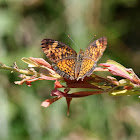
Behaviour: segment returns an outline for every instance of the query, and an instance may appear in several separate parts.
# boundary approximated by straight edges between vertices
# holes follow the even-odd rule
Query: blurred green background
[[[80,48],[85,49],[90,43],[90,39],[96,34],[96,39],[105,36],[108,38],[108,46],[103,56],[99,62],[106,62],[106,60],[111,59],[116,61],[129,68],[133,68],[136,74],[140,77],[140,46],[139,42],[140,38],[140,0],[109,0],[107,1],[101,0],[33,0],[0,0],[0,61],[11,67],[15,61],[20,68],[28,68],[21,60],[22,57],[41,57],[46,59],[44,54],[41,49],[41,40],[45,38],[51,38],[66,43],[78,52]],[[54,81],[37,81],[30,87],[24,84],[21,86],[14,84],[14,81],[20,80],[17,73],[10,73],[10,71],[0,70],[0,140],[72,140],[140,140],[140,101],[138,96],[112,97],[108,95],[96,95],[83,98],[73,99],[70,110],[70,116],[67,118],[67,107],[65,99],[61,99],[47,108],[40,107],[41,102],[50,97],[50,93],[54,86]],[[67,36],[70,35],[79,47],[78,49]]]

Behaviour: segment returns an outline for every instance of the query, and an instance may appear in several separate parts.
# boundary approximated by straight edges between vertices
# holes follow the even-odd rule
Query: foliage
[[[65,84],[67,86],[64,86],[58,81],[63,79],[63,77],[62,77],[54,71],[52,66],[42,58],[34,58],[30,57],[29,59],[25,58],[22,58],[22,62],[23,61],[28,64],[30,68],[25,70],[19,69],[15,62],[14,67],[9,67],[2,63],[1,64],[0,68],[10,70],[13,72],[23,73],[19,77],[23,79],[20,81],[16,81],[15,84],[17,84],[21,85],[25,83],[29,86],[31,86],[31,83],[38,80],[55,80],[55,83],[54,90],[51,91],[51,96],[57,96],[57,97],[50,99],[45,100],[42,104],[42,106],[47,107],[54,102],[62,98],[63,97],[65,97],[67,102],[68,108],[68,116],[69,114],[69,109],[72,98],[83,97],[98,94],[109,93],[112,95],[135,95],[140,94],[140,80],[137,76],[133,71],[132,69],[127,69],[118,63],[112,60],[108,60],[107,63],[101,64],[100,65],[108,68],[98,68],[98,67],[93,71],[110,71],[112,74],[126,78],[118,81],[116,78],[109,76],[108,75],[108,79],[94,75],[94,74],[89,77],[86,77],[83,81],[81,80],[68,80],[64,78]],[[92,91],[81,91],[69,94],[68,94],[71,88],[83,88],[87,89],[89,88],[94,90]],[[43,68],[48,70],[49,71],[49,75],[44,74],[42,73],[38,73],[33,67]],[[64,88],[64,90],[62,93],[59,89],[58,91],[59,88]]]

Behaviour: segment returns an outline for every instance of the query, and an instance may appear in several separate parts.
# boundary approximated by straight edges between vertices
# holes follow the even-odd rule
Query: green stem
[[[46,74],[35,72],[29,70],[25,70],[12,67],[7,66],[1,62],[0,63],[0,69],[4,69],[9,70],[12,72],[16,72],[28,75],[38,75],[36,76],[40,77],[40,73],[41,74],[48,76],[47,74]]]

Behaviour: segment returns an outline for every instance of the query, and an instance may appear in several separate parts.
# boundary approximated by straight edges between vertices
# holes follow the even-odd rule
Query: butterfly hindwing
[[[74,80],[75,80],[75,72],[76,58],[74,59],[75,58],[71,58],[67,59],[64,59],[55,64],[54,62],[53,65],[52,65],[56,72],[63,77],[67,79]]]

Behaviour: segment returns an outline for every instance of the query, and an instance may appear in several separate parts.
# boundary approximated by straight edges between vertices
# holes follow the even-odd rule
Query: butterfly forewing
[[[104,50],[105,51],[107,43],[107,38],[105,37],[101,37],[103,38],[98,38],[100,39],[96,40],[88,46],[89,47],[85,50],[84,54],[84,58],[88,58],[94,61],[95,62],[97,62],[103,54]]]
[[[42,41],[42,48],[47,57],[53,62],[57,62],[63,59],[71,58],[72,57],[76,57],[77,55],[77,53],[72,48],[65,44],[58,41],[57,41],[50,39],[45,39],[43,40]]]

